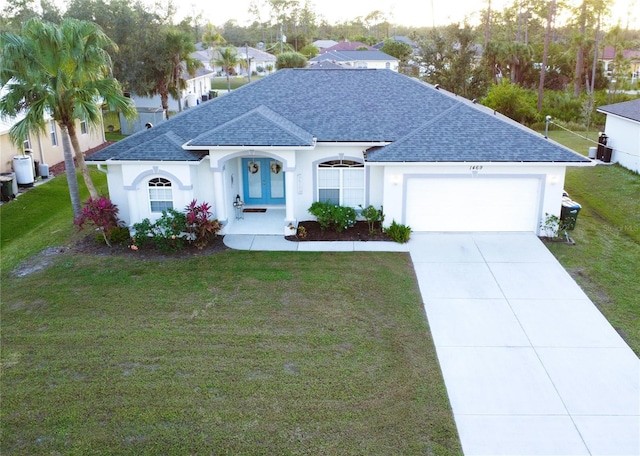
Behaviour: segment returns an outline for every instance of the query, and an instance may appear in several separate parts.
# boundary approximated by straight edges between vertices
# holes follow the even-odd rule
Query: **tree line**
[[[515,0],[502,11],[491,10],[491,0],[486,0],[479,25],[473,26],[466,22],[440,27],[409,28],[392,24],[380,10],[339,24],[329,24],[308,5],[295,0],[254,0],[247,13],[255,20],[244,28],[231,19],[217,29],[198,12],[175,23],[176,8],[172,0],[150,7],[139,0],[70,0],[63,12],[50,0],[9,0],[0,17],[0,86],[6,89],[0,100],[0,115],[14,117],[21,112],[27,115],[9,130],[12,141],[21,145],[30,131],[45,130],[44,114],[48,112],[61,128],[67,171],[74,169],[74,154],[92,198],[98,197],[86,167],[75,132],[75,121],[79,119],[97,125],[100,116],[99,101],[129,116],[135,116],[135,109],[123,90],[142,95],[160,95],[166,112],[170,95],[179,100],[185,72],[193,74],[200,62],[190,57],[199,41],[207,48],[229,45],[257,45],[281,57],[281,65],[302,66],[317,50],[310,44],[316,39],[350,40],[373,44],[384,41],[383,50],[400,59],[402,71],[470,99],[475,99],[523,123],[531,124],[542,119],[542,113],[567,121],[589,125],[595,120],[595,106],[621,100],[617,88],[630,88],[640,75],[630,78],[630,69],[622,50],[640,48],[640,30],[630,30],[628,24],[610,24],[611,0]],[[77,217],[81,209],[75,173],[67,172],[73,210]],[[598,57],[605,45],[614,49],[613,65],[606,76]],[[228,47],[220,50],[218,64],[227,69],[238,61]],[[404,35],[417,42],[417,51],[407,44],[388,39],[394,35]]]

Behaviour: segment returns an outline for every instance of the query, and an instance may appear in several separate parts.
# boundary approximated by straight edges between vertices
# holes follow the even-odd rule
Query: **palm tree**
[[[230,75],[230,69],[234,68],[240,62],[240,58],[235,48],[227,47],[219,51],[219,58],[215,60],[215,65],[221,66],[225,72],[228,84],[228,92],[232,91],[231,90]]]
[[[32,19],[24,23],[20,34],[7,33],[0,35],[0,85],[7,89],[6,94],[0,100],[0,115],[14,117],[22,113],[25,117],[15,124],[9,132],[11,140],[18,145],[23,143],[29,132],[45,131],[45,116],[50,115],[61,129],[65,166],[74,216],[79,215],[81,208],[72,150],[91,196],[97,198],[98,194],[90,176],[76,133],[76,120],[84,120],[92,126],[100,125],[102,116],[101,105],[105,102],[112,108],[123,112],[127,118],[137,115],[129,99],[124,97],[119,84],[114,78],[110,77],[111,60],[105,48],[116,46],[95,23],[66,18],[59,26]]]
[[[152,49],[147,54],[147,59],[145,63],[143,87],[139,88],[141,92],[148,96],[160,95],[162,107],[167,119],[169,107],[168,102],[170,96],[181,102],[180,92],[187,86],[182,74],[186,72],[192,76],[201,65],[200,61],[189,56],[196,50],[189,33],[174,29],[168,29],[164,35],[164,39],[157,40],[149,45]]]

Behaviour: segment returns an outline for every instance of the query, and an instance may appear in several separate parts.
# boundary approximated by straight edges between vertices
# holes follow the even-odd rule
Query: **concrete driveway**
[[[465,455],[640,455],[640,361],[575,282],[534,234],[516,233],[483,234],[414,233],[408,247],[414,266]]]

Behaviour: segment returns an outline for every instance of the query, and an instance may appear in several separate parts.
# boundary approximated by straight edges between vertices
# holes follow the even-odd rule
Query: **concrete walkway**
[[[414,233],[409,244],[369,242],[288,242],[281,236],[230,236],[224,240],[228,247],[255,250],[339,251],[408,251],[411,256],[464,452],[466,456],[479,455],[603,455],[640,456],[640,361],[575,282],[535,235],[523,233],[482,233],[462,234]]]

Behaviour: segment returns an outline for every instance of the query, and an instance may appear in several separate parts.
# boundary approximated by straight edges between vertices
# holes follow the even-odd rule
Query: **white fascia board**
[[[597,162],[594,160],[589,160],[589,162],[503,162],[481,161],[467,161],[445,162],[417,162],[413,161],[409,162],[366,162],[366,166],[400,166],[415,165],[440,167],[463,166],[488,165],[502,167],[511,167],[515,165],[525,167],[555,166],[560,167],[572,166],[581,167],[589,167],[596,166]]]

